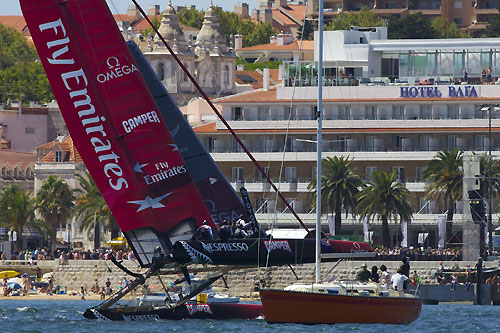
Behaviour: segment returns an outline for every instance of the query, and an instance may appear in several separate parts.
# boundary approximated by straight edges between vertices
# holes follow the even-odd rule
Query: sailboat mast
[[[316,276],[315,280],[318,284],[321,279],[321,211],[321,180],[322,170],[321,166],[322,156],[322,120],[323,116],[322,107],[323,72],[323,0],[319,0],[319,19],[318,23],[319,29],[318,28],[319,35],[318,44],[318,90],[317,113],[317,173],[316,186],[317,190],[316,205],[316,260],[315,264],[316,268]]]

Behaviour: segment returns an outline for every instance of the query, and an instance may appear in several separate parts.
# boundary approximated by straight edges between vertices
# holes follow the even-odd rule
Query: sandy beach
[[[81,296],[79,295],[71,296],[73,295],[63,295],[55,294],[51,295],[41,294],[33,294],[26,296],[0,296],[0,301],[7,300],[24,300],[28,301],[33,300],[76,300],[81,301]],[[100,295],[89,295],[85,296],[85,300],[100,300]]]

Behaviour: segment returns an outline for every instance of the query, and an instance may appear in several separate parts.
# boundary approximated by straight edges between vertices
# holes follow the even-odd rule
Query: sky
[[[0,15],[22,15],[18,0],[1,0]],[[213,0],[213,5],[222,7],[225,11],[233,11],[235,2],[244,2],[249,3],[250,11],[257,7],[257,0],[244,0],[240,1],[228,0]],[[106,0],[110,8],[113,13],[126,13],[128,6],[132,4],[132,0]],[[172,4],[175,6],[195,5],[197,9],[207,9],[211,0],[172,0]],[[168,4],[168,0],[138,0],[138,3],[146,10],[148,5],[159,4],[161,9],[164,10]]]

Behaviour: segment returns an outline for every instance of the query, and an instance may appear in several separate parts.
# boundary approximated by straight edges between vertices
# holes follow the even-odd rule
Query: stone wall
[[[307,264],[292,267],[300,280],[297,280],[288,266],[274,267],[268,269],[267,271],[263,268],[237,268],[225,275],[225,279],[230,289],[226,288],[222,279],[215,282],[214,289],[221,293],[243,297],[258,297],[253,287],[263,278],[266,287],[281,288],[298,281],[307,283],[314,282],[314,264]],[[105,281],[109,278],[114,289],[123,282],[124,276],[131,281],[132,277],[128,276],[109,261],[79,260],[81,261],[71,261],[66,265],[61,265],[54,260],[54,274],[55,284],[72,291],[76,291],[83,287],[90,289],[96,278],[100,286],[104,286]],[[326,279],[347,280],[354,280],[362,262],[358,261],[347,261],[339,264],[332,272],[328,272],[335,263],[322,263],[322,274]],[[434,274],[439,263],[435,261],[421,262],[411,262],[411,273],[416,270],[421,278],[422,283],[435,283]],[[382,264],[386,265],[391,274],[395,273],[401,263],[397,261],[385,261],[381,262],[367,261],[368,269],[375,265],[379,268]],[[473,267],[475,262],[444,262],[445,268],[451,268],[457,265],[464,269],[468,263]],[[142,271],[136,262],[124,261],[125,266],[136,273]],[[152,278],[148,283],[152,290],[160,290],[158,279]],[[164,282],[175,280],[178,276],[175,274],[162,276]],[[498,267],[499,261],[485,262],[486,267]],[[198,268],[204,268],[200,266],[192,265],[189,270],[194,272]],[[207,273],[199,273],[199,277],[203,278]]]

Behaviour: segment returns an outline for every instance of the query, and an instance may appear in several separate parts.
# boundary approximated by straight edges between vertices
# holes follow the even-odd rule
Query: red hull
[[[344,323],[372,323],[395,324],[409,324],[418,318],[421,310],[422,300],[417,298],[377,297],[350,296],[300,292],[279,290],[261,290],[260,294],[266,322],[273,323],[331,324]]]

